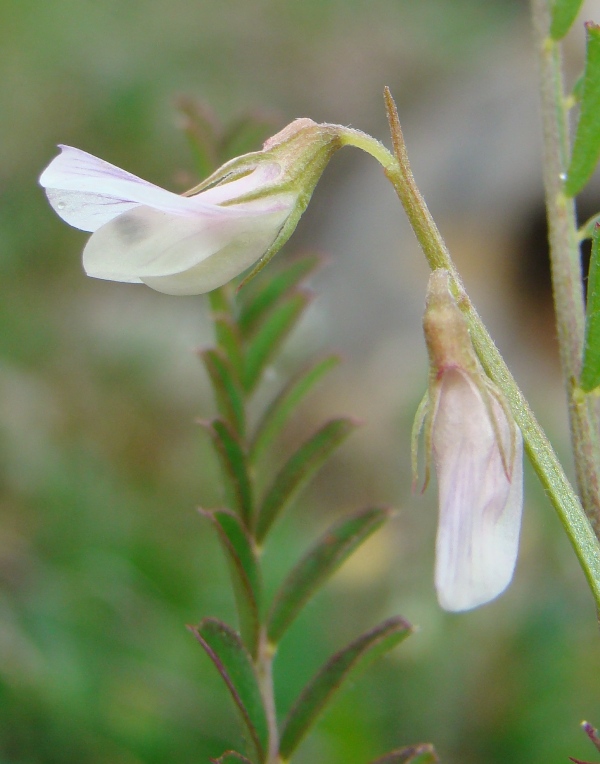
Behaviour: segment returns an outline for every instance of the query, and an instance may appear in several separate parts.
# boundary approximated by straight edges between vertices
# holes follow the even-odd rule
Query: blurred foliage
[[[209,103],[226,124],[249,108],[263,108],[278,127],[298,115],[371,129],[381,124],[381,86],[397,82],[404,102],[417,101],[429,84],[477,61],[489,40],[527,23],[517,2],[466,0],[305,0],[285,3],[278,0],[118,0],[0,0],[0,265],[0,764],[135,764],[203,762],[230,746],[238,731],[218,676],[184,626],[211,612],[226,620],[233,617],[226,570],[213,536],[194,508],[218,503],[217,463],[195,419],[214,411],[195,348],[210,341],[203,298],[170,298],[141,288],[84,280],[78,259],[85,237],[56,220],[34,180],[61,142],[74,144],[158,183],[181,190],[196,183],[184,134],[176,129],[174,98],[187,93]],[[589,758],[589,749],[577,726],[582,718],[600,719],[598,630],[589,595],[568,544],[535,480],[528,481],[522,552],[514,585],[497,603],[461,617],[440,613],[431,583],[435,496],[410,498],[409,431],[413,411],[391,410],[403,448],[396,475],[383,470],[385,445],[365,435],[360,447],[345,446],[300,507],[275,529],[266,584],[273,592],[287,567],[342,508],[364,501],[402,505],[400,517],[339,573],[285,635],[279,660],[287,675],[277,677],[282,716],[327,655],[388,612],[401,612],[421,630],[341,697],[297,755],[298,763],[362,764],[379,753],[420,740],[432,741],[447,764],[513,764],[563,762],[567,755]],[[340,390],[361,386],[340,368],[298,420],[297,443],[323,412],[338,414]],[[321,340],[303,328],[291,354]],[[376,390],[364,389],[364,399],[377,398]]]

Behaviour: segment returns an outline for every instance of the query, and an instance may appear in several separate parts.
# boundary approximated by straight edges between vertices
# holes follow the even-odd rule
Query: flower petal
[[[439,488],[439,520],[436,548],[435,583],[440,603],[446,610],[457,611],[471,609],[494,598],[506,588],[512,578],[517,556],[522,504],[523,477],[522,466],[522,437],[516,425],[509,421],[499,403],[491,396],[490,401],[505,454],[510,456],[510,480],[504,468],[501,452],[481,392],[466,374],[457,369],[449,369],[443,373],[438,405],[433,424],[432,443]]]
[[[275,210],[268,212],[252,210],[250,202],[244,214],[233,208],[210,207],[211,212],[189,217],[173,215],[142,206],[129,211],[106,224],[95,232],[84,249],[83,263],[86,274],[99,278],[120,281],[130,281],[137,278],[157,290],[171,294],[200,294],[222,285],[257,261],[273,242],[290,211],[294,199],[281,196]]]

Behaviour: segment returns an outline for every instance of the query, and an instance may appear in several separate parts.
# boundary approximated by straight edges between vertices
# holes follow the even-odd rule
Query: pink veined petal
[[[140,205],[144,205],[165,213],[184,216],[203,214],[218,216],[225,214],[230,218],[236,215],[256,214],[273,207],[273,200],[265,200],[260,208],[242,209],[247,205],[241,205],[225,208],[217,205],[258,189],[267,177],[275,177],[280,170],[278,165],[271,163],[245,177],[191,197],[181,196],[161,188],[96,157],[88,153],[69,146],[60,146],[61,154],[53,160],[42,174],[39,180],[56,212],[70,225],[88,231],[95,231],[118,216]]]
[[[257,214],[250,209],[245,216],[237,212],[231,216],[207,216],[183,217],[164,213],[144,206],[138,207],[109,222],[93,234],[84,250],[83,263],[85,271],[92,277],[121,281],[131,281],[134,277],[160,291],[172,294],[199,294],[227,282],[257,261],[274,241],[293,206],[294,198],[281,196],[276,210]]]
[[[459,611],[474,608],[498,596],[510,583],[516,563],[522,507],[523,474],[522,469],[522,437],[517,427],[510,469],[510,481],[505,472],[499,447],[481,394],[468,377],[459,370],[453,369],[444,372],[432,435],[432,443],[439,488],[439,521],[436,545],[435,583],[440,603],[446,610]],[[501,406],[493,399],[492,406],[506,453],[511,455],[511,427]]]

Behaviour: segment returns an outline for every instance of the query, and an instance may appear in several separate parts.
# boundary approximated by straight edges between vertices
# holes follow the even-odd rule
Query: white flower
[[[93,233],[84,250],[83,263],[86,273],[93,277],[124,282],[144,283],[161,292],[178,295],[203,293],[222,285],[263,258],[269,259],[289,238],[306,206],[320,174],[339,142],[336,131],[308,120],[297,120],[267,142],[263,150],[231,160],[197,188],[181,196],[158,187],[76,148],[61,146],[61,154],[53,160],[39,179],[55,211],[70,225]]]
[[[481,369],[473,348],[466,323],[449,290],[448,272],[439,269],[431,277],[424,324],[431,365],[431,376],[427,405],[426,442],[431,451],[437,474],[439,497],[439,520],[436,544],[435,584],[441,607],[451,611],[468,610],[490,601],[501,593],[511,581],[517,557],[523,498],[523,446],[521,434],[502,395]]]
[[[437,475],[439,496],[439,520],[436,543],[435,585],[441,606],[450,611],[468,610],[489,601],[501,593],[511,581],[517,557],[523,497],[523,450],[521,433],[492,393],[486,399],[468,374],[457,368],[449,368],[442,373],[437,408],[433,415],[431,437],[432,452]]]

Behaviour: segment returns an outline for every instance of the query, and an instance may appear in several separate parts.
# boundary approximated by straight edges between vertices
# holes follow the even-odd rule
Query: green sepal
[[[341,359],[337,356],[329,356],[314,363],[303,369],[287,383],[278,396],[274,399],[265,412],[255,431],[250,450],[250,462],[256,464],[260,458],[281,431],[296,407],[324,375],[338,365]]]
[[[237,322],[243,336],[248,337],[252,335],[275,305],[293,289],[301,284],[317,267],[320,263],[320,258],[316,256],[306,256],[291,263],[281,272],[271,277],[264,286],[257,290],[253,290],[249,287],[240,293],[241,306]]]
[[[319,469],[338,445],[358,426],[358,422],[348,418],[340,418],[329,421],[300,446],[284,465],[275,478],[258,511],[256,529],[256,538],[259,543],[263,541],[272,524]]]
[[[592,238],[592,247],[587,286],[587,302],[584,350],[580,386],[584,392],[589,392],[600,385],[600,253],[600,226],[596,224]]]
[[[250,528],[253,512],[253,506],[252,485],[250,480],[246,453],[240,440],[229,424],[222,420],[216,419],[209,423],[202,423],[209,433],[220,460],[229,490],[229,500],[245,526]]]
[[[391,516],[390,508],[374,507],[362,510],[352,516],[344,518],[333,525],[327,531],[292,570],[275,596],[268,619],[267,630],[269,641],[276,644],[307,602],[352,553],[361,544]]]
[[[372,764],[436,764],[439,760],[432,745],[430,744],[419,744],[391,751],[370,763]]]
[[[370,661],[388,652],[411,633],[412,627],[402,618],[396,617],[388,620],[361,636],[331,658],[306,686],[290,711],[283,725],[280,744],[280,754],[284,760],[288,759],[344,682],[353,676]]]
[[[252,764],[252,762],[244,756],[235,751],[227,751],[218,758],[210,760],[212,764],[241,764]]]
[[[245,392],[251,393],[259,382],[266,367],[298,320],[311,300],[311,295],[305,292],[295,291],[271,311],[247,345],[244,381]]]
[[[564,189],[565,193],[568,197],[575,197],[586,184],[594,171],[600,155],[600,26],[588,21],[586,25],[587,38],[586,59],[580,114],[576,129],[571,160]]]
[[[198,627],[188,626],[188,628],[202,646],[226,683],[235,704],[240,712],[256,758],[260,763],[265,760],[268,749],[268,724],[257,677],[252,661],[238,634],[226,624],[214,618],[204,618]]]
[[[261,578],[256,556],[250,536],[235,514],[225,509],[208,510],[200,509],[200,513],[210,521],[215,529],[225,552],[233,584],[242,639],[253,658],[257,656],[260,622]]]
[[[567,34],[579,12],[583,0],[554,0],[551,10],[551,18],[550,35],[552,39],[556,41],[560,40]]]
[[[245,409],[242,389],[238,377],[229,360],[221,350],[216,348],[212,348],[201,352],[201,356],[210,379],[213,389],[219,413],[224,420],[228,422],[235,432],[243,437],[245,430]]]

